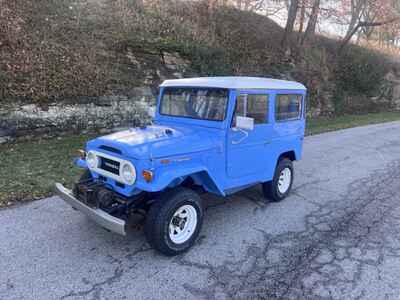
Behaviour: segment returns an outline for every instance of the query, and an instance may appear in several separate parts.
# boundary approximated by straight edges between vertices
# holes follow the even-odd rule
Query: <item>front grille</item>
[[[104,170],[114,174],[119,175],[120,162],[109,159],[104,157],[100,157],[100,165],[99,167]]]

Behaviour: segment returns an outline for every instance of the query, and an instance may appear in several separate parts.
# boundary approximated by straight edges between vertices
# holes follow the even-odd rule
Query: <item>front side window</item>
[[[160,114],[178,117],[184,117],[188,118],[209,120],[216,121],[221,121],[225,119],[227,103],[228,101],[228,89],[208,88],[165,88],[162,97],[160,105]]]
[[[235,126],[237,116],[249,117],[254,119],[254,124],[262,124],[268,122],[268,95],[258,94],[241,94],[236,98],[236,103],[235,112],[233,120],[233,126]]]
[[[280,95],[277,95],[276,98],[275,113],[275,117],[276,121],[280,121],[291,120],[299,119],[301,115],[301,111],[302,95],[291,94],[287,94],[283,95],[284,94]]]

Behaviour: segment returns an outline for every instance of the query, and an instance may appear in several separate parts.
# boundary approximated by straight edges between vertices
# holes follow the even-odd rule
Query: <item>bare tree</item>
[[[234,3],[235,6],[239,9],[247,11],[259,11],[264,9],[267,5],[266,5],[268,1],[266,0],[236,0]]]
[[[355,33],[352,33],[357,25],[357,23],[360,19],[364,10],[365,10],[369,0],[351,0],[350,3],[350,16],[351,16],[350,20],[346,34],[344,38],[344,40],[350,40],[354,34]]]
[[[318,19],[320,8],[320,0],[314,0],[314,1],[311,13],[307,26],[306,30],[301,41],[301,45],[302,44],[310,37],[314,35],[315,35],[316,27]]]
[[[360,21],[357,24],[353,29],[342,41],[339,49],[339,53],[341,53],[347,44],[349,43],[353,36],[357,33],[360,28],[364,28],[377,27],[389,24],[400,21],[400,17],[395,17],[397,18],[394,18],[383,21],[372,22]]]
[[[291,0],[289,7],[288,14],[288,16],[286,24],[285,29],[281,43],[282,48],[285,52],[287,50],[289,42],[291,41],[292,36],[295,23],[299,6],[299,0]]]
[[[400,13],[396,10],[398,3],[390,0],[351,0],[351,17],[347,32],[341,43],[339,49],[339,53],[341,53],[345,47],[357,33],[361,30],[370,36],[374,28],[400,22]]]
[[[305,19],[306,11],[306,0],[301,0],[300,18],[299,19],[299,37],[300,39],[300,34],[303,32]]]

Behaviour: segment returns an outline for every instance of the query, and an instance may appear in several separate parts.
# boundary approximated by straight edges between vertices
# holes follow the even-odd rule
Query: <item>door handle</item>
[[[244,136],[240,139],[236,141],[234,140],[233,139],[231,143],[234,145],[241,144],[239,143],[243,142],[247,137],[248,139],[249,133],[244,130],[240,128],[234,128],[234,131],[238,131],[244,134]]]
[[[267,142],[266,140],[264,144],[267,145],[271,144],[272,142],[272,140],[267,140]]]

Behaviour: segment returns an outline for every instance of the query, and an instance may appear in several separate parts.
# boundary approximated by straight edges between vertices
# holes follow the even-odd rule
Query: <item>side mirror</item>
[[[254,129],[254,118],[245,117],[239,116],[237,116],[236,119],[236,128],[247,130],[251,130],[250,131]]]

